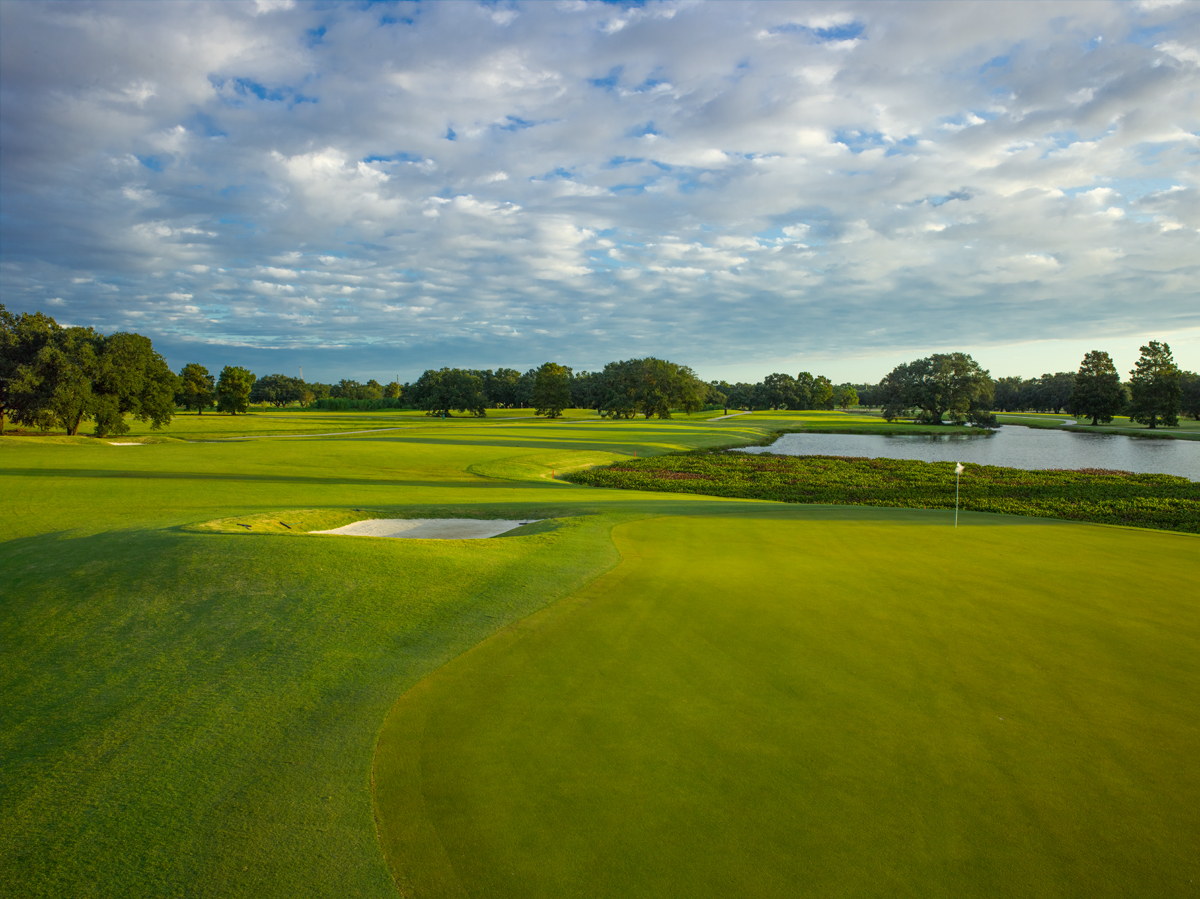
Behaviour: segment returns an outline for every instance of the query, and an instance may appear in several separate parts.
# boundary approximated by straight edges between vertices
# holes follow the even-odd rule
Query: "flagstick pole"
[[[954,527],[957,528],[959,497],[959,483],[961,475],[960,473],[956,471],[956,496],[955,519]]]

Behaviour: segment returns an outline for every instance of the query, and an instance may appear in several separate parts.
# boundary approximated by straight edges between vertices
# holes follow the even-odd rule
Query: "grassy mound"
[[[383,728],[374,768],[381,839],[403,895],[516,897],[875,896],[1185,896],[1200,879],[1200,782],[1195,697],[1200,694],[1200,615],[1180,574],[1200,568],[1200,543],[1191,537],[968,516],[966,528],[930,527],[931,513],[862,510],[859,521],[837,519],[838,510],[809,507],[723,517],[672,517],[632,522],[613,531],[624,562],[580,593],[495,637],[430,676],[396,705]],[[1061,572],[1066,559],[1074,570],[1103,572],[1085,591]]]
[[[622,461],[609,466],[566,475],[572,482],[595,486],[806,503],[869,505],[901,508],[954,509],[956,485],[953,463],[930,463],[914,460],[706,452]],[[1055,518],[1200,533],[1200,484],[1176,476],[1101,470],[1039,471],[968,464],[959,484],[958,505],[963,510]]]

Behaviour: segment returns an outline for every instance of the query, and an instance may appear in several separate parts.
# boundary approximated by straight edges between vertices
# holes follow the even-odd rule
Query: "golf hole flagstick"
[[[956,462],[955,472],[956,474],[956,494],[955,517],[955,522],[954,527],[957,528],[959,496],[959,483],[961,474],[964,470],[964,466],[960,462]]]

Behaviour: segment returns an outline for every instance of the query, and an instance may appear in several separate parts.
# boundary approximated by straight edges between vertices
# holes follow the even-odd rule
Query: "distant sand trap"
[[[111,442],[110,440],[110,445],[119,446],[137,446],[144,445],[139,442]]]
[[[417,519],[370,519],[360,521],[335,529],[308,532],[315,534],[327,534],[417,539],[479,539],[493,537],[523,525],[533,523],[539,520]]]

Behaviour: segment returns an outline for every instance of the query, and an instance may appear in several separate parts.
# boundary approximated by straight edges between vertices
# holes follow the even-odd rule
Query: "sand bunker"
[[[139,442],[111,442],[110,440],[110,445],[119,446],[138,446],[143,445]]]
[[[493,537],[536,520],[423,519],[367,519],[334,529],[315,531],[309,533],[417,539],[479,539]]]

